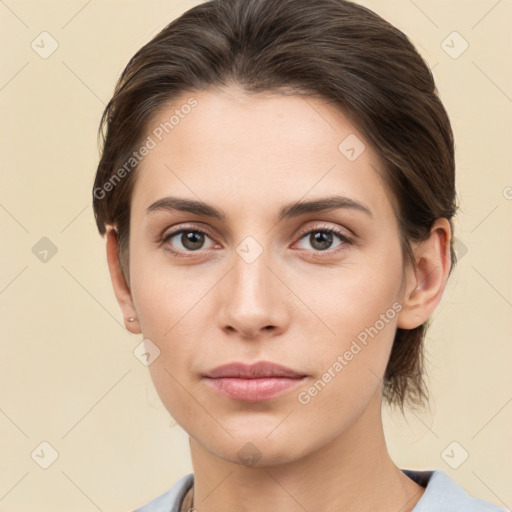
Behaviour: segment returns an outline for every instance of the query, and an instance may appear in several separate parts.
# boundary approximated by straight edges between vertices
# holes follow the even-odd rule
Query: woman
[[[138,511],[300,510],[315,511],[497,511],[502,509],[470,496],[442,471],[410,471],[397,468],[386,449],[380,403],[422,405],[427,397],[422,374],[422,346],[428,319],[439,303],[454,260],[452,222],[456,210],[453,136],[429,69],[404,34],[366,8],[341,0],[217,0],[196,6],[166,27],[130,60],[102,117],[103,149],[94,186],[94,209],[100,233],[106,235],[108,261],[114,289],[129,331],[145,336],[144,356],[163,404],[189,435],[193,471]]]

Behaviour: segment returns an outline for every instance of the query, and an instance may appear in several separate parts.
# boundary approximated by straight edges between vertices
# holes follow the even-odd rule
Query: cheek
[[[328,344],[340,349],[349,340],[354,339],[360,334],[377,323],[378,330],[382,332],[384,337],[393,337],[391,331],[396,321],[396,309],[402,308],[394,303],[399,302],[402,279],[401,259],[398,252],[389,250],[378,256],[365,255],[360,258],[354,258],[354,262],[343,263],[337,268],[332,268],[327,272],[306,273],[295,276],[296,287],[294,289],[318,315],[324,324],[324,338]],[[337,339],[343,343],[333,343]]]
[[[355,407],[366,402],[381,385],[388,359],[392,348],[398,316],[402,306],[399,300],[402,275],[401,260],[394,255],[372,261],[367,260],[364,265],[335,271],[329,280],[325,280],[322,287],[311,284],[309,297],[313,297],[315,304],[312,309],[321,312],[321,319],[329,329],[322,327],[324,335],[316,338],[314,350],[318,375],[317,384],[304,394],[304,402],[317,402],[318,407],[325,407],[325,411],[337,414],[340,408]],[[312,349],[305,344],[304,349],[307,353]],[[331,404],[338,403],[342,398],[342,402],[333,409]]]
[[[307,404],[314,401],[321,410],[324,406],[327,413],[331,410],[329,404],[337,404],[333,414],[342,409],[350,410],[366,403],[381,384],[393,343],[396,327],[397,314],[401,307],[399,302],[384,302],[378,304],[368,303],[368,307],[351,310],[341,310],[336,318],[331,320],[335,335],[325,336],[315,347],[316,366],[318,370],[316,378],[305,391],[303,397],[298,397],[300,403]]]
[[[169,261],[163,250],[156,251],[152,250],[134,249],[131,258],[131,278],[133,299],[143,334],[147,338],[163,341],[175,337],[177,333],[193,320],[198,310],[197,306],[208,290],[214,283],[214,276],[208,274],[208,270],[198,270],[190,266],[178,266]]]
[[[192,267],[174,267],[161,256],[155,258],[155,254],[135,250],[131,258],[132,284],[132,295],[144,338],[151,340],[158,348],[160,354],[148,368],[157,391],[171,415],[177,419],[182,417],[181,410],[189,405],[191,398],[189,392],[194,392],[191,377],[191,366],[200,356],[202,347],[198,345],[198,340],[205,339],[198,330],[198,326],[205,325],[205,306],[208,302],[207,292],[214,286],[216,278],[205,270],[203,277],[192,276]]]

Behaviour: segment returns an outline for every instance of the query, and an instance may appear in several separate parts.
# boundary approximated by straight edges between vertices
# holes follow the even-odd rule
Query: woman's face
[[[355,127],[337,110],[318,99],[272,94],[250,96],[234,88],[189,94],[158,113],[147,130],[149,153],[140,162],[132,200],[130,238],[130,286],[137,317],[152,354],[161,353],[149,366],[158,394],[175,420],[209,453],[238,464],[253,449],[253,465],[274,464],[295,460],[344,435],[358,420],[378,414],[382,381],[400,314],[403,282],[403,264],[398,227],[389,192],[382,180],[378,156]],[[261,361],[274,362],[294,370],[302,378],[265,380],[213,379],[203,376],[220,365],[235,362],[250,364]],[[326,210],[315,202],[334,197],[339,203]],[[183,107],[192,96],[197,102],[193,108]]]

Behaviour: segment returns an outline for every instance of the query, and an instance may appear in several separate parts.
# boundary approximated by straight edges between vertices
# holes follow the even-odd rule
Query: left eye
[[[163,241],[170,244],[174,247],[174,243],[170,242],[175,238],[178,238],[178,241],[181,243],[182,247],[178,247],[179,250],[185,252],[191,252],[199,250],[204,249],[203,245],[206,238],[210,238],[206,233],[200,230],[194,229],[181,229],[181,230],[171,233],[165,237]]]
[[[300,240],[308,240],[314,251],[319,252],[337,248],[344,243],[349,243],[349,239],[342,233],[332,228],[325,228],[321,229],[317,229],[309,231],[302,236]],[[334,237],[337,237],[341,242],[333,248],[332,245]]]

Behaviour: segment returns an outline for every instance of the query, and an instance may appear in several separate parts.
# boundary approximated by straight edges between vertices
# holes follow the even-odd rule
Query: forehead
[[[382,167],[379,157],[357,129],[340,110],[318,98],[270,93],[248,94],[235,88],[187,93],[160,109],[148,124],[145,139],[152,148],[139,164],[132,205],[134,210],[142,209],[165,195],[207,200],[218,205],[236,205],[237,209],[270,208],[303,198],[337,193],[372,204],[372,209],[390,211],[391,198],[382,178]]]

